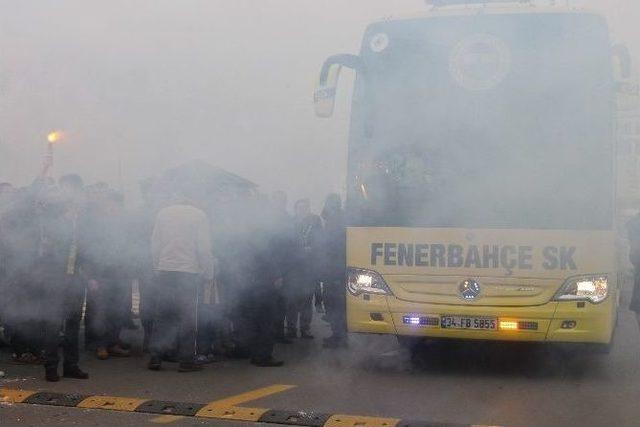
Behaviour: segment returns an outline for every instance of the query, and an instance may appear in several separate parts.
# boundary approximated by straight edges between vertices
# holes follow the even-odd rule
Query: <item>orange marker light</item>
[[[500,320],[499,324],[500,330],[506,330],[504,331],[514,330],[518,330],[518,323],[517,321],[505,320]]]

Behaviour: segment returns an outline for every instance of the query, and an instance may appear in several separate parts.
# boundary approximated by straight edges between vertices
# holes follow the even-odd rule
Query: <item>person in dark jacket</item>
[[[324,236],[323,240],[324,258],[324,271],[323,278],[325,298],[325,306],[327,313],[327,319],[331,325],[332,335],[324,340],[323,347],[328,348],[346,347],[347,340],[345,280],[346,268],[346,228],[344,214],[339,194],[330,194],[327,198],[321,215],[324,221]]]
[[[80,236],[78,224],[82,217],[83,187],[82,179],[76,175],[67,175],[60,178],[60,191],[49,189],[42,199],[41,210],[39,215],[40,235],[38,251],[32,270],[32,277],[40,291],[35,302],[42,325],[46,381],[59,381],[58,368],[59,361],[58,348],[60,344],[60,331],[62,326],[64,338],[63,343],[63,377],[87,380],[88,374],[79,369],[79,330],[85,294],[84,282],[80,276],[80,267],[82,251],[79,245]]]
[[[84,222],[82,247],[84,248],[83,267],[85,275],[88,279],[87,302],[92,306],[92,313],[87,326],[91,331],[97,345],[96,354],[99,359],[103,360],[111,357],[127,357],[131,354],[128,349],[123,348],[120,338],[120,332],[125,325],[130,311],[129,299],[130,295],[129,286],[132,278],[131,245],[129,237],[130,227],[124,212],[124,198],[118,193],[109,190],[104,196],[103,202],[93,212],[89,219]]]
[[[292,217],[287,211],[287,197],[285,193],[281,191],[277,191],[273,193],[270,203],[272,216],[270,224],[272,239],[273,255],[280,267],[283,281],[282,286],[274,289],[274,297],[276,300],[276,309],[274,321],[275,338],[276,342],[284,344],[290,344],[293,342],[286,337],[284,328],[287,309],[287,290],[291,283],[291,279],[289,273],[294,266],[294,261],[296,254],[296,234]]]
[[[294,265],[289,275],[290,281],[287,286],[287,338],[297,338],[298,319],[299,325],[300,337],[304,339],[313,339],[310,329],[312,318],[312,302],[319,273],[318,265],[320,264],[321,254],[322,222],[320,216],[310,213],[310,202],[307,198],[295,202],[295,215],[294,222],[297,245],[295,255]]]
[[[275,339],[275,332],[273,326],[278,309],[277,300],[274,296],[282,285],[282,276],[277,259],[273,257],[274,243],[267,232],[257,232],[255,235],[256,239],[250,249],[251,269],[250,280],[240,289],[238,307],[239,313],[240,327],[243,332],[243,346],[249,350],[251,364],[260,367],[278,367],[283,365],[282,361],[274,359],[273,354]]]
[[[131,240],[130,242],[134,274],[138,281],[139,297],[139,314],[143,330],[143,352],[148,352],[149,342],[151,336],[153,325],[153,315],[155,308],[155,304],[153,288],[153,264],[151,255],[150,244],[154,223],[154,209],[151,197],[151,183],[148,181],[144,181],[139,185],[143,200],[143,204],[132,214]]]
[[[4,272],[3,297],[0,303],[4,308],[2,319],[5,335],[13,351],[15,361],[19,363],[36,364],[41,362],[40,353],[42,349],[42,337],[37,307],[32,306],[33,302],[38,300],[39,289],[31,278],[34,261],[38,255],[39,242],[41,237],[40,218],[41,205],[36,194],[41,190],[38,182],[34,186],[23,189],[17,193],[11,205],[7,207],[0,221],[0,239],[2,243],[2,256],[1,261]]]

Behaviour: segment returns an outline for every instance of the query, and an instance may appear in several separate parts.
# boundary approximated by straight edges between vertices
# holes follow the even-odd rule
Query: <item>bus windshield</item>
[[[606,24],[594,14],[515,14],[444,17],[386,22],[371,25],[366,33],[361,54],[366,66],[366,77],[359,76],[354,95],[352,133],[349,156],[349,204],[353,226],[375,226],[559,229],[606,229],[612,226],[614,189],[613,154],[613,90],[609,43]]]

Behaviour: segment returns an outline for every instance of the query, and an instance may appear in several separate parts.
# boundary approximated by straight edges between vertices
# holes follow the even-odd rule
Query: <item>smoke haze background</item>
[[[247,177],[260,185],[265,192],[283,188],[292,199],[312,195],[316,212],[325,193],[344,190],[351,79],[343,79],[334,120],[319,120],[313,115],[312,94],[322,61],[332,53],[357,52],[365,26],[379,17],[426,10],[423,0],[111,0],[0,0],[0,180],[24,186],[36,176],[44,155],[46,133],[57,128],[67,132],[66,141],[56,147],[55,174],[78,172],[88,182],[105,181],[135,196],[139,180],[186,161],[200,159]],[[615,41],[626,41],[636,59],[640,51],[640,35],[637,24],[640,17],[640,4],[633,0],[603,1],[573,1],[602,11],[608,16]]]

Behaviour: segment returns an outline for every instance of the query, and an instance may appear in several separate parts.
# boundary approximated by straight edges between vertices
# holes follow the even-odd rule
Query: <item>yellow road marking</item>
[[[286,391],[296,387],[295,385],[286,385],[277,384],[258,389],[212,402],[207,405],[208,406],[226,407],[238,405],[247,402],[255,400],[274,394]]]
[[[397,418],[382,418],[376,417],[356,416],[337,414],[330,417],[324,425],[324,427],[395,427],[401,420]]]
[[[102,409],[133,412],[138,406],[147,401],[147,399],[141,399],[105,396],[92,396],[85,399],[78,404],[77,407],[91,409]]]
[[[277,384],[226,398],[211,402],[196,413],[196,417],[216,418],[249,421],[258,421],[261,417],[269,409],[259,408],[248,408],[238,407],[237,405],[262,398],[267,396],[289,390],[297,386],[291,385],[285,385]]]
[[[0,401],[10,403],[21,403],[29,397],[38,392],[35,391],[6,389],[0,388]]]
[[[168,415],[164,415],[157,417],[150,420],[152,423],[163,424],[168,424],[179,420],[185,418],[184,416]]]

